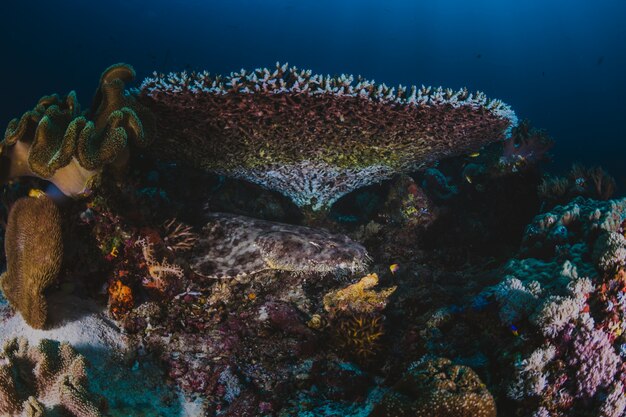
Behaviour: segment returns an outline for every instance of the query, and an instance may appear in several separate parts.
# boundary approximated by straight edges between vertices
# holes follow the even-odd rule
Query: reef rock
[[[369,259],[365,248],[343,235],[336,235],[324,230],[254,219],[247,217],[221,213],[210,213],[208,222],[204,227],[200,238],[194,247],[191,265],[194,272],[207,277],[220,278],[239,278],[266,270],[279,270],[303,273],[336,273],[344,271],[355,272],[363,270]]]
[[[298,206],[319,210],[327,209],[340,197],[358,188],[385,180],[398,173],[421,169],[445,157],[467,153],[508,136],[510,129],[518,123],[514,112],[500,100],[489,100],[482,92],[470,93],[466,88],[456,91],[441,88],[400,86],[396,89],[351,75],[332,77],[278,64],[275,69],[242,70],[225,77],[211,76],[206,72],[157,74],[143,81],[138,99],[157,114],[158,134],[152,150],[161,158],[184,162],[200,168],[253,182],[291,198]]]

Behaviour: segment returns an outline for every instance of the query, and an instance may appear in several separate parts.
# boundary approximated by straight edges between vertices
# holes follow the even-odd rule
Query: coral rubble
[[[193,270],[200,275],[219,278],[247,276],[265,270],[280,270],[296,272],[310,272],[327,273],[354,272],[363,270],[369,259],[366,250],[359,244],[342,235],[336,235],[323,230],[272,222],[222,213],[211,213],[209,217],[209,222],[204,226],[202,234],[194,248],[191,264]]]
[[[5,250],[7,258],[7,270],[0,278],[0,286],[10,304],[21,313],[27,323],[33,327],[40,329],[45,327],[48,314],[47,300],[44,291],[56,282],[60,271],[63,257],[63,244],[61,228],[61,215],[59,210],[51,199],[43,195],[39,197],[25,197],[15,202],[10,212],[5,237]]]
[[[277,64],[275,69],[242,70],[224,77],[210,75],[206,72],[157,74],[143,81],[139,100],[154,111],[158,118],[158,137],[152,150],[160,157],[188,163],[201,168],[254,182],[288,196],[299,206],[317,210],[329,208],[338,198],[360,187],[382,181],[397,173],[421,169],[445,157],[467,153],[493,141],[504,139],[517,120],[512,110],[499,100],[489,100],[482,92],[470,93],[466,88],[456,91],[441,88],[400,86],[396,89],[349,75],[334,77],[315,74],[310,71]]]

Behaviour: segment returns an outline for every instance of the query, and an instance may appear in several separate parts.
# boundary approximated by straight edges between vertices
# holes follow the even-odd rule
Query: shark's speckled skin
[[[290,271],[305,273],[310,272],[322,273],[363,270],[369,258],[364,247],[343,235],[336,235],[324,230],[267,221],[236,215],[221,213],[212,213],[203,229],[202,236],[195,246],[191,266],[195,272],[206,277],[219,278],[239,278],[270,269]]]

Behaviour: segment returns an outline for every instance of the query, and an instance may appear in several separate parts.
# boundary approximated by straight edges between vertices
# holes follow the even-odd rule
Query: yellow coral
[[[384,335],[383,316],[372,314],[351,314],[347,315],[342,315],[334,321],[334,334],[340,348],[349,356],[355,357],[362,360],[370,360],[381,348],[381,339]]]
[[[326,294],[323,300],[325,310],[330,313],[334,314],[340,311],[347,311],[355,313],[370,313],[384,309],[388,301],[389,296],[394,293],[397,287],[395,286],[379,291],[372,290],[372,288],[378,285],[378,276],[375,272],[361,278],[361,280],[342,289]]]
[[[115,280],[109,287],[109,300],[111,314],[116,318],[118,318],[126,314],[133,308],[134,302],[131,288],[123,284],[120,280]]]

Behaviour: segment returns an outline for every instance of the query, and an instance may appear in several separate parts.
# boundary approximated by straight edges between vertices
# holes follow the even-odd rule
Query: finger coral
[[[0,416],[23,416],[42,417],[48,415],[56,415],[61,412],[65,415],[77,417],[101,417],[103,414],[94,400],[87,387],[86,360],[68,344],[45,339],[36,346],[30,346],[25,338],[7,340],[0,355]]]
[[[353,272],[363,270],[369,259],[365,248],[345,236],[332,234],[324,230],[254,219],[249,217],[220,213],[211,213],[209,217],[209,221],[204,227],[200,237],[194,248],[191,263],[193,271],[204,276],[216,278],[233,278],[246,276],[265,270],[281,270],[305,273],[306,272],[323,273],[347,271]]]
[[[441,358],[420,361],[412,367],[382,400],[371,413],[369,417],[496,417],[496,405],[492,396],[475,372],[467,366],[454,365],[450,360]]]
[[[456,91],[441,88],[400,86],[396,89],[351,75],[324,76],[278,63],[275,69],[242,70],[224,77],[200,73],[155,74],[142,82],[140,98],[158,117],[158,137],[152,150],[161,157],[171,158],[211,171],[250,181],[279,192],[290,198],[299,206],[319,210],[328,208],[340,197],[360,187],[382,181],[397,173],[421,169],[445,157],[467,153],[489,143],[506,137],[517,120],[512,110],[499,100],[489,100],[482,92],[470,93],[466,88]]]
[[[133,68],[124,64],[115,64],[103,72],[90,112],[82,112],[73,91],[63,98],[56,95],[46,96],[39,100],[34,109],[25,113],[21,118],[10,121],[0,146],[2,181],[21,176],[36,176],[52,182],[67,196],[80,196],[89,193],[103,167],[110,164],[119,169],[127,161],[129,144],[144,148],[152,140],[154,131],[154,116],[123,89],[126,83],[132,81],[135,75]]]
[[[63,247],[61,225],[61,216],[59,210],[51,199],[43,195],[39,198],[27,197],[16,201],[11,209],[8,220],[5,239],[5,250],[7,258],[7,270],[0,278],[0,286],[6,298],[15,309],[21,313],[24,319],[31,327],[40,329],[45,327],[48,313],[47,308],[47,303],[44,291],[56,282],[61,266],[63,255]]]

